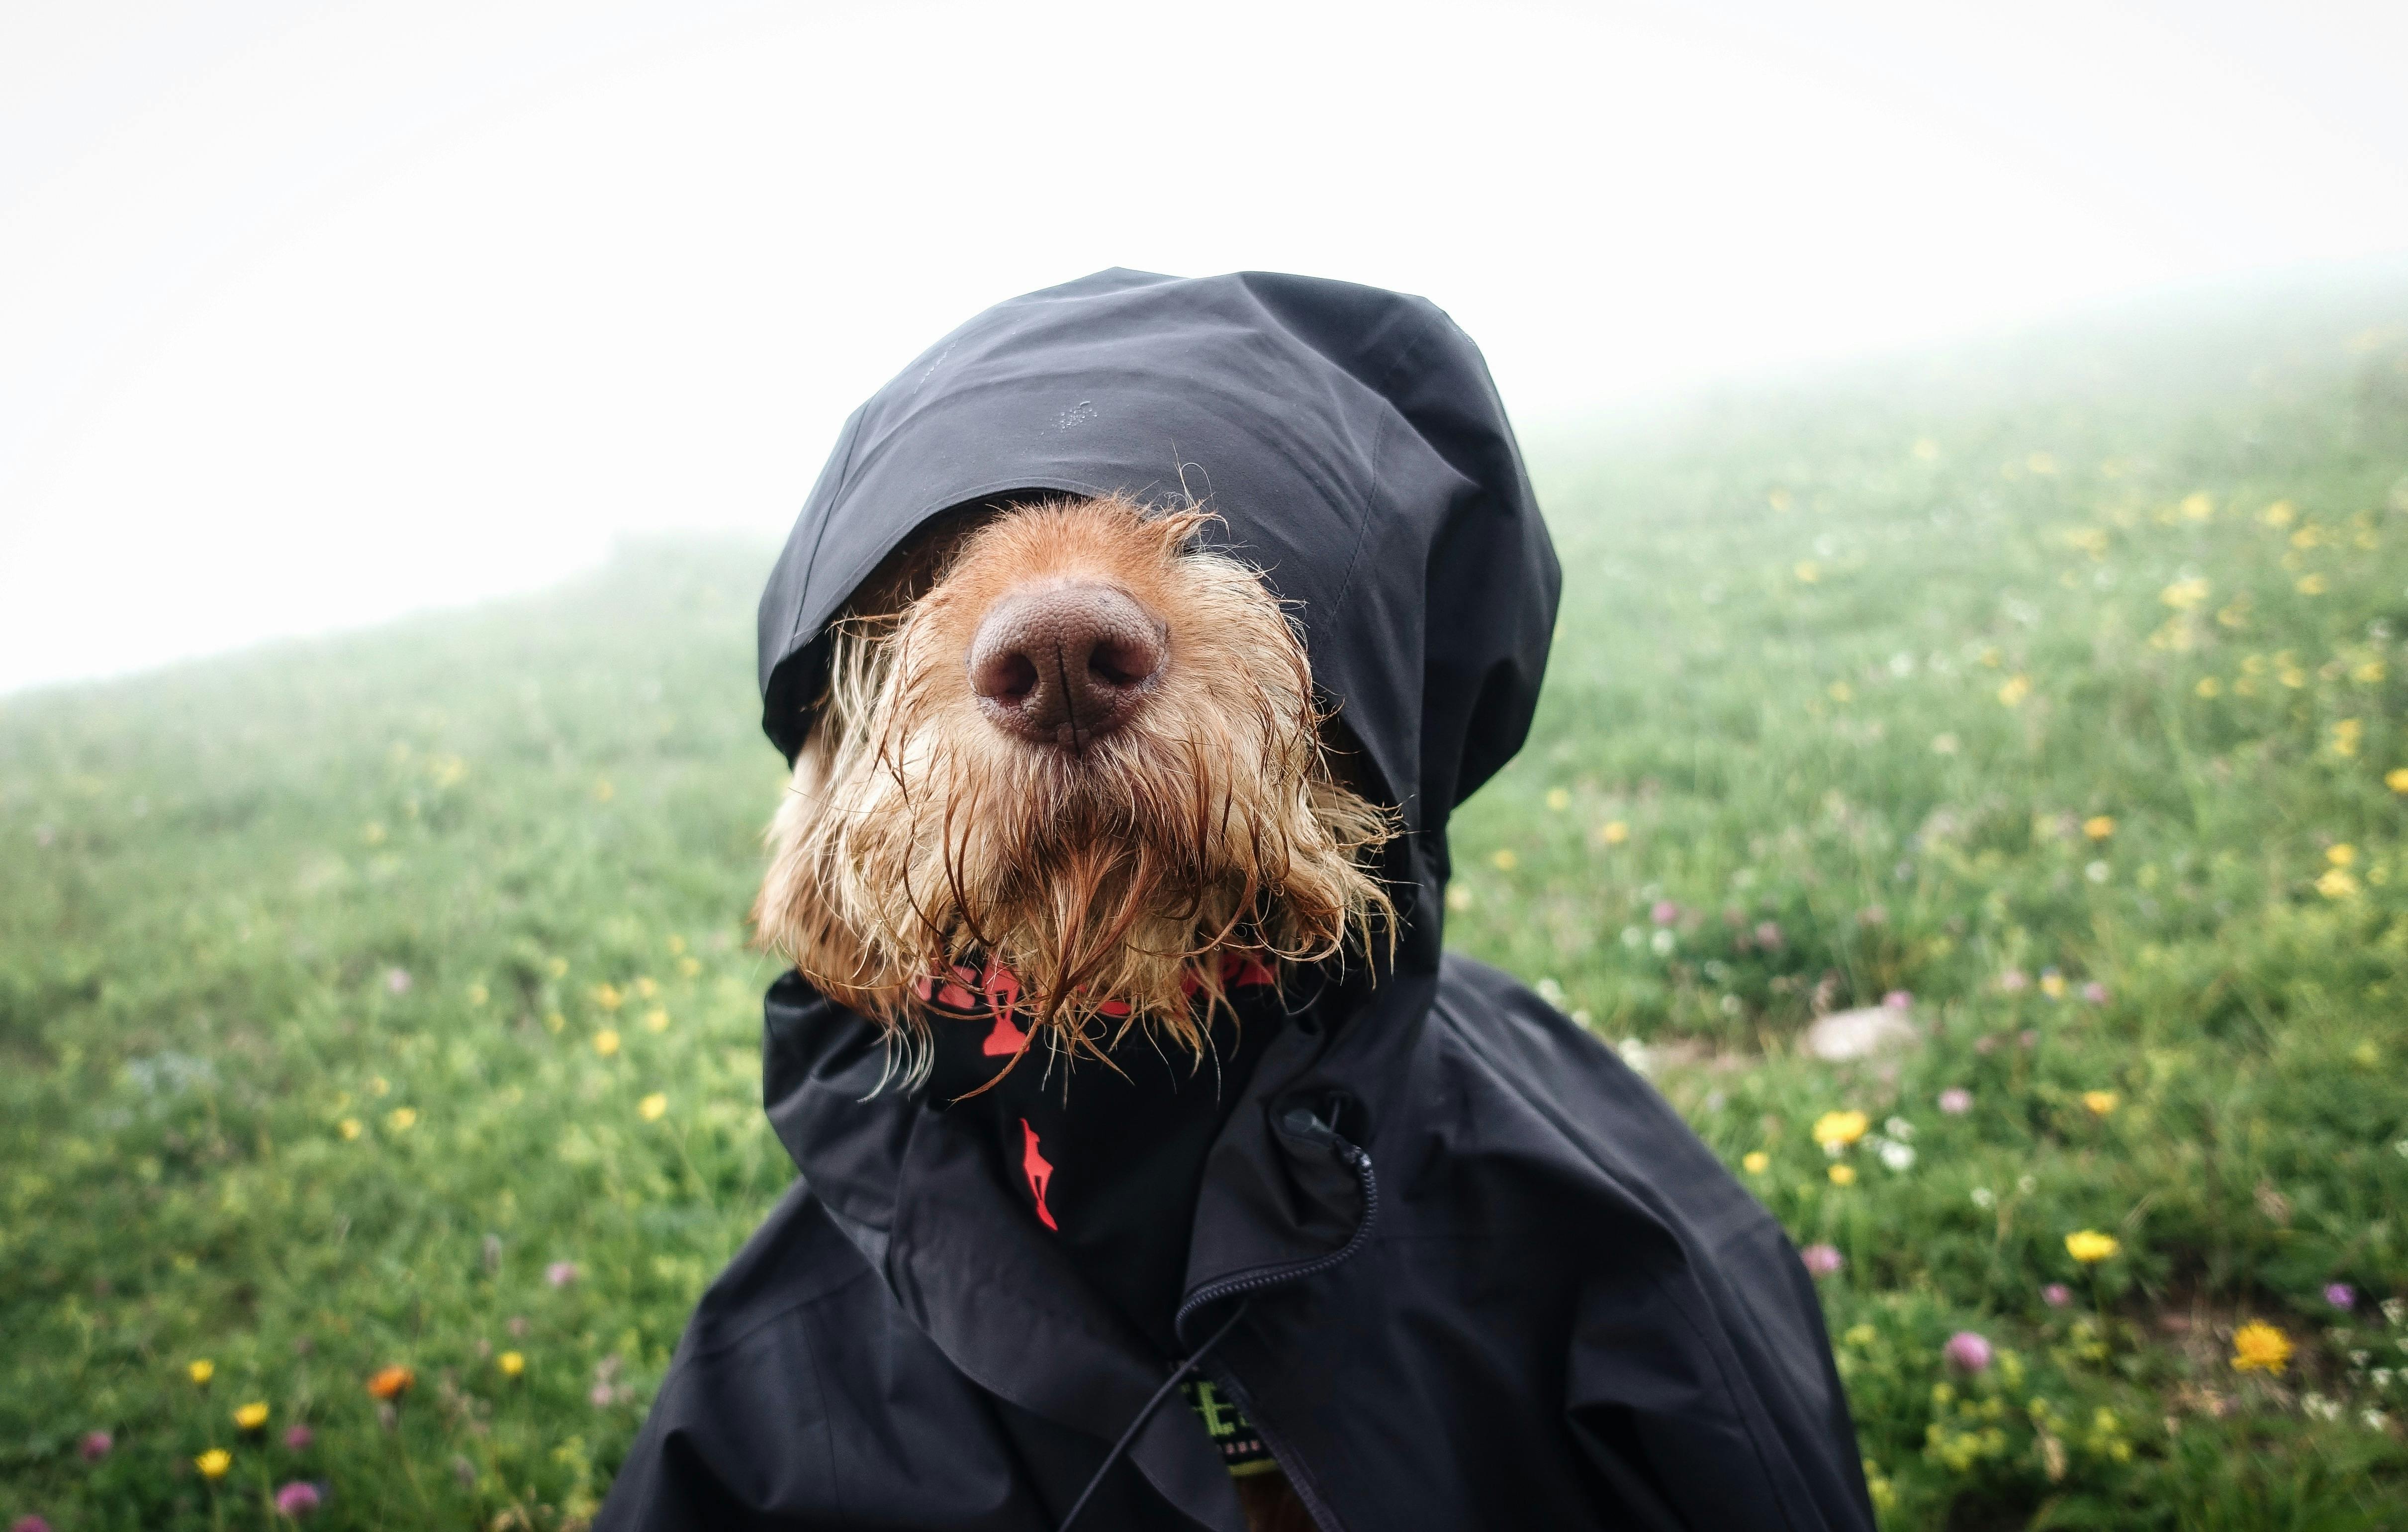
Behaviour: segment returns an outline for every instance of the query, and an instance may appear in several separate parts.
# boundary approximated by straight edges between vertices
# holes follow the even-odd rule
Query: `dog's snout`
[[[969,680],[983,710],[996,726],[1022,738],[1074,751],[1123,725],[1136,713],[1167,659],[1168,633],[1159,619],[1123,589],[1096,581],[1065,581],[1012,594],[996,602],[978,629],[969,655]]]

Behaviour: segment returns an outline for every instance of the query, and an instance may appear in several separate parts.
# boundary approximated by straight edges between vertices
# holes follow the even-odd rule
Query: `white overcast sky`
[[[1259,266],[1346,278],[1426,294],[1481,340],[1516,415],[1530,423],[1777,367],[1985,333],[2104,296],[2408,248],[2408,6],[2316,3],[1544,5],[1016,3],[732,4],[702,0],[380,4],[17,0],[0,9],[0,688],[114,670],[541,583],[598,557],[628,531],[785,527],[845,412],[928,342],[990,301],[1113,264],[1191,274]]]

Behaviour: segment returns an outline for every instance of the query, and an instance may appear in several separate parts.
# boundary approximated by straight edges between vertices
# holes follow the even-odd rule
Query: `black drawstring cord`
[[[1112,1467],[1120,1460],[1142,1427],[1172,1390],[1198,1367],[1208,1353],[1244,1318],[1249,1306],[1241,1303],[1237,1310],[1182,1363],[1134,1417],[1056,1528],[1058,1532],[1068,1532]]]

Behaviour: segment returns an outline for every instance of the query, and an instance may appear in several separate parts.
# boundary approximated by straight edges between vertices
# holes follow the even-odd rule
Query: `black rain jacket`
[[[1205,1158],[1176,1330],[1205,1373],[1246,1411],[1323,1528],[1870,1528],[1873,1518],[1814,1291],[1784,1234],[1656,1094],[1606,1049],[1506,974],[1440,952],[1448,813],[1519,749],[1533,710],[1554,622],[1559,573],[1504,412],[1475,346],[1427,301],[1348,284],[1254,272],[1192,281],[1115,269],[997,305],[939,343],[854,413],[800,516],[760,608],[766,731],[792,757],[823,680],[823,627],[876,564],[939,511],[1025,489],[1204,504],[1222,518],[1207,536],[1260,569],[1303,624],[1315,680],[1369,760],[1406,828],[1386,864],[1404,937],[1392,968],[1326,986],[1268,1042]],[[1080,1528],[1243,1528],[1231,1480],[1187,1408],[1157,1408],[1167,1364],[1085,1288],[980,1145],[909,1092],[877,1089],[886,1062],[877,1029],[788,974],[767,995],[765,1103],[801,1176],[701,1302],[596,1525],[604,1528],[910,1528],[1052,1532],[1093,1480]]]

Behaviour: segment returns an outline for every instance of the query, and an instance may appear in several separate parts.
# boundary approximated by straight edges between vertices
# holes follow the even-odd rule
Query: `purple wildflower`
[[[2094,980],[2086,982],[2082,987],[2081,994],[2083,1000],[2092,1005],[2105,1005],[2110,998],[2110,991],[2103,982]]]
[[[1958,1331],[1943,1345],[1943,1356],[1949,1364],[1959,1370],[1970,1374],[1982,1372],[1990,1366],[1993,1355],[1991,1343],[1980,1334],[1970,1331]]]
[[[1681,907],[1675,902],[1666,899],[1656,901],[1651,909],[1651,919],[1656,925],[1671,925],[1681,918]]]
[[[11,1525],[11,1532],[51,1532],[50,1525],[42,1517],[36,1514],[27,1514],[15,1521]]]
[[[1937,1105],[1943,1113],[1961,1116],[1971,1110],[1973,1099],[1971,1092],[1961,1087],[1950,1087],[1943,1090],[1937,1098]]]
[[[324,1496],[319,1486],[309,1482],[296,1481],[286,1483],[278,1490],[274,1497],[275,1509],[284,1516],[297,1520],[317,1511],[322,1504]]]
[[[2334,1308],[2346,1310],[2354,1308],[2357,1296],[2353,1287],[2346,1283],[2335,1282],[2325,1286],[2324,1296],[2327,1302]]]
[[[314,1441],[314,1433],[308,1425],[296,1423],[287,1428],[282,1437],[283,1445],[289,1450],[296,1453],[306,1451]]]
[[[1799,1253],[1802,1263],[1813,1276],[1819,1278],[1835,1273],[1844,1265],[1843,1257],[1834,1247],[1827,1243],[1817,1243],[1805,1248]]]
[[[1784,938],[1781,927],[1774,922],[1768,920],[1759,923],[1755,929],[1754,934],[1756,944],[1768,951],[1778,951],[1783,947]]]
[[[2009,968],[2001,974],[1999,982],[2000,989],[2008,993],[2017,993],[2028,987],[2030,982],[2028,976],[2018,968]]]
[[[86,1434],[80,1439],[79,1450],[85,1462],[96,1462],[108,1456],[113,1449],[113,1436],[106,1430],[93,1430]]]
[[[555,1288],[565,1288],[579,1280],[580,1270],[575,1263],[564,1260],[552,1262],[546,1269],[545,1277],[548,1283]]]
[[[1914,997],[1911,992],[1900,989],[1887,992],[1883,997],[1882,1004],[1887,1009],[1902,1011],[1912,1009]]]
[[[2051,1282],[2042,1289],[2042,1298],[2051,1308],[2065,1308],[2071,1302],[2072,1296],[2069,1287],[2062,1283]]]
[[[2021,1047],[2028,1052],[2036,1049],[2039,1041],[2039,1035],[2036,1030],[2028,1029],[2019,1034],[2018,1040]]]

